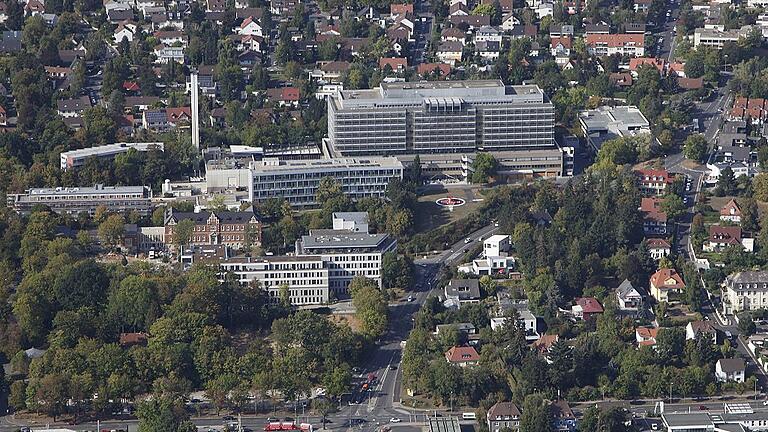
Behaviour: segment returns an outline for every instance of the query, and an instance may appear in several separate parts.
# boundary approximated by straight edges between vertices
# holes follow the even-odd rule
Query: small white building
[[[745,363],[743,359],[739,358],[733,358],[731,359],[721,359],[716,362],[715,376],[718,382],[732,382],[743,383],[745,380]]]
[[[645,297],[643,292],[633,286],[633,285],[629,280],[625,279],[616,289],[616,294],[620,310],[634,311],[638,310],[642,305]]]

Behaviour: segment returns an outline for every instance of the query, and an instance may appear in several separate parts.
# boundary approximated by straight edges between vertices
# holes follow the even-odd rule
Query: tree
[[[125,233],[125,222],[122,216],[118,214],[112,214],[105,219],[98,227],[98,233],[100,238],[104,244],[111,248],[114,248],[120,245]]]
[[[701,161],[705,157],[708,146],[706,140],[702,134],[698,134],[694,135],[690,135],[685,141],[683,150],[686,157],[693,160],[697,161]]]
[[[731,195],[735,192],[736,188],[736,184],[735,177],[733,171],[730,167],[726,167],[721,171],[720,176],[717,182],[717,188],[721,190],[723,194],[727,195]],[[757,197],[757,188],[755,188],[756,199],[761,199]],[[766,188],[766,197],[768,197],[768,188]],[[768,181],[766,181],[766,185],[768,186]],[[757,175],[756,178],[760,176],[760,174]],[[768,180],[768,176],[766,176],[766,180]]]
[[[664,199],[662,203],[662,209],[667,215],[668,219],[677,219],[684,213],[686,208],[680,196],[672,194],[668,194]]]
[[[764,202],[768,202],[768,173],[758,173],[754,178],[752,182],[753,194],[754,198],[760,201]],[[725,168],[721,173],[721,179],[725,173]],[[718,179],[718,185],[720,182]]]
[[[756,330],[756,326],[752,317],[749,312],[745,312],[738,315],[739,319],[738,326],[739,331],[745,335],[745,336],[749,336],[755,333]]]
[[[599,163],[605,161],[616,165],[629,164],[633,164],[637,162],[638,154],[638,146],[635,137],[622,137],[604,142],[598,152],[597,162]]]
[[[173,231],[173,243],[178,247],[182,247],[187,245],[190,241],[195,227],[195,223],[191,220],[185,219],[180,221],[174,226]]]
[[[742,199],[741,208],[742,212],[741,223],[742,228],[746,231],[753,232],[759,230],[758,221],[758,208],[756,203],[753,198],[748,198],[743,200]]]
[[[352,302],[356,309],[356,315],[362,323],[362,333],[373,339],[382,335],[386,330],[388,324],[387,313],[388,315],[387,303],[376,283],[362,276],[356,276],[350,284],[349,289],[352,298]]]
[[[138,432],[158,432],[162,431],[179,432],[185,432],[189,430],[189,425],[185,422],[188,418],[183,405],[180,401],[170,399],[166,397],[157,397],[140,403],[137,413],[137,416],[139,421]]]
[[[523,405],[522,414],[520,420],[520,432],[547,432],[551,431],[551,425],[552,417],[549,405],[539,394],[532,394],[525,397]]]
[[[489,153],[478,153],[472,165],[473,171],[472,177],[471,179],[472,183],[484,183],[488,181],[488,179],[496,174],[498,163],[494,156]]]
[[[312,409],[319,413],[322,419],[322,426],[325,430],[326,419],[327,415],[332,412],[336,410],[336,404],[326,398],[319,397],[312,400]]]
[[[16,380],[11,384],[10,388],[10,392],[8,398],[8,402],[11,407],[14,411],[20,411],[26,408],[26,393],[27,385],[24,380]]]

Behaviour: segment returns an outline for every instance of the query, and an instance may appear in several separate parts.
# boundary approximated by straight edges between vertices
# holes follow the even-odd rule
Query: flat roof
[[[714,427],[714,423],[708,414],[704,413],[682,413],[680,414],[662,414],[662,420],[668,427],[703,426],[707,427],[708,426]]]
[[[260,161],[250,161],[249,168],[254,171],[260,171],[264,172],[273,171],[296,170],[305,171],[311,169],[318,169],[320,170],[330,168],[378,167],[398,169],[403,169],[403,164],[394,157],[367,157],[363,158],[338,158],[314,160],[282,160],[278,158],[266,158]]]
[[[250,257],[243,256],[233,257],[221,262],[221,264],[239,264],[262,263],[297,262],[322,262],[322,257],[309,255],[282,255],[278,256]]]
[[[368,248],[377,247],[391,237],[387,234],[379,234],[357,233],[345,230],[336,230],[324,229],[322,230],[311,230],[309,235],[302,236],[301,243],[303,249],[329,248]]]
[[[125,193],[127,194],[142,193],[147,189],[143,186],[106,186],[99,185],[91,187],[80,187],[64,188],[60,187],[56,188],[40,188],[30,189],[26,192],[30,195],[71,195],[92,194],[115,193]]]
[[[63,152],[60,154],[63,156],[75,158],[94,156],[116,152],[126,151],[131,148],[134,148],[138,151],[148,151],[154,147],[161,151],[164,150],[164,143],[160,142],[151,142],[131,143],[121,142],[106,145],[74,150]]]
[[[401,108],[418,106],[428,100],[450,100],[454,102],[483,103],[493,102],[506,103],[543,103],[547,102],[543,92],[537,85],[527,85],[505,86],[501,80],[463,80],[461,81],[428,81],[381,83],[379,87],[374,89],[350,90],[343,90],[328,101],[342,108],[354,108],[361,109],[377,107]]]

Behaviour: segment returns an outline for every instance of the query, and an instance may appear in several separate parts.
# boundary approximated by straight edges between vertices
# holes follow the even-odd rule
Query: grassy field
[[[424,195],[419,196],[415,218],[417,232],[427,232],[449,223],[456,221],[465,217],[477,209],[482,205],[482,201],[472,201],[483,197],[476,191],[480,188],[474,188],[466,187],[466,188],[435,191],[431,191]],[[439,206],[435,202],[436,200],[448,196],[456,197],[466,200],[466,204],[458,207],[454,207],[453,211],[449,211],[448,208]]]

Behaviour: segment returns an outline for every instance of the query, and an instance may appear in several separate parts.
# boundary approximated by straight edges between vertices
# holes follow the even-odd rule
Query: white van
[[[476,413],[472,412],[465,412],[463,413],[462,414],[462,419],[465,420],[476,420]]]

